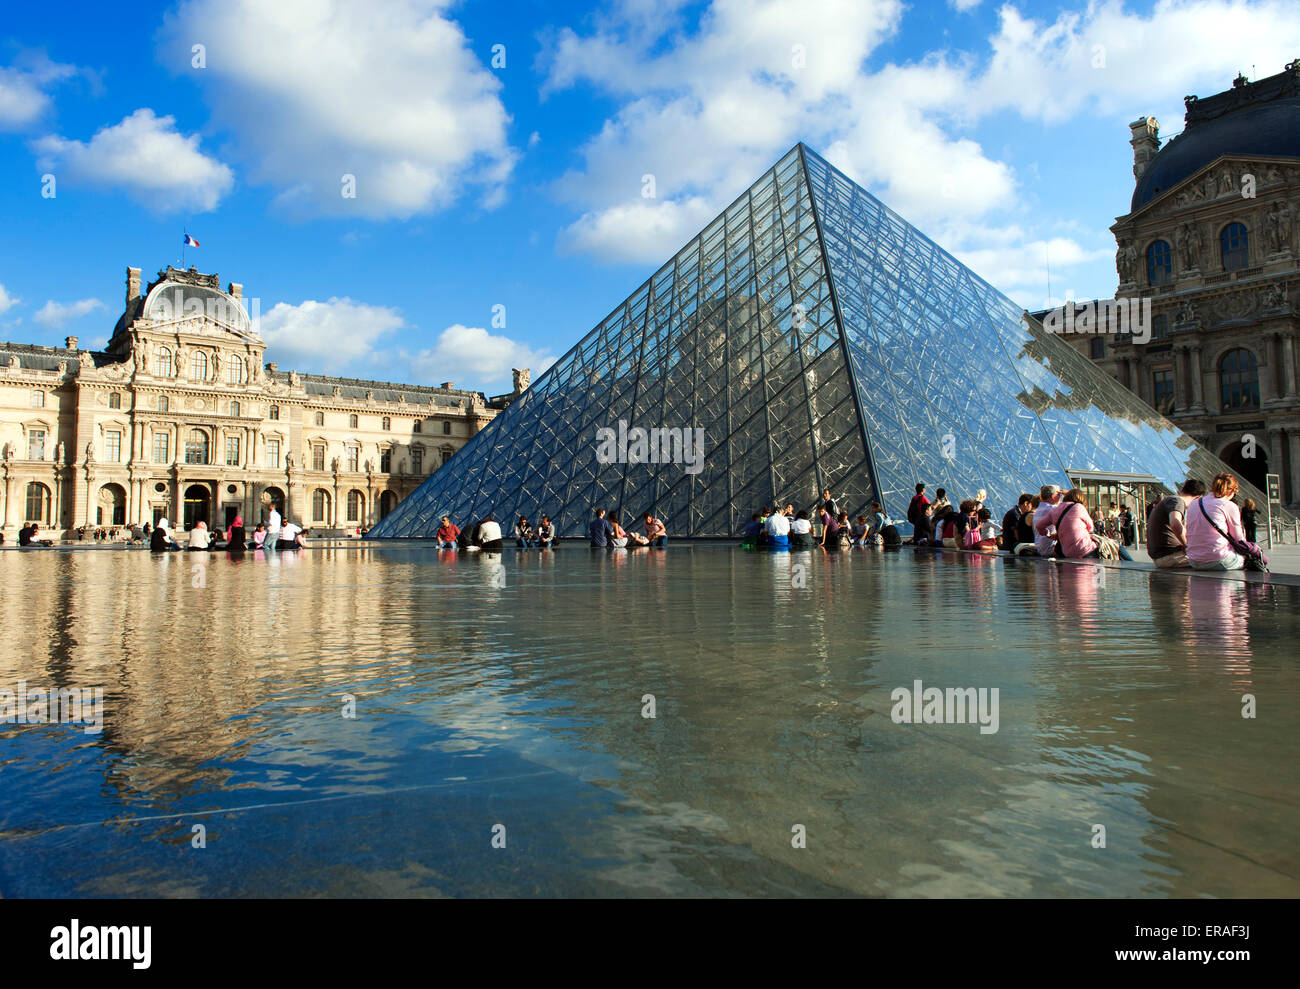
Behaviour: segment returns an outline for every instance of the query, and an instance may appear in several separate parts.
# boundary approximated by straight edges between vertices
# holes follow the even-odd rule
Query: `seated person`
[[[983,552],[996,552],[998,548],[998,535],[1002,528],[991,521],[991,511],[987,508],[982,508],[977,511],[976,517],[978,528],[979,542],[977,548]]]
[[[791,549],[799,550],[812,549],[814,544],[811,531],[812,525],[807,509],[801,509],[790,524],[790,545]]]
[[[610,524],[612,531],[612,535],[609,540],[610,547],[617,549],[622,549],[627,547],[629,542],[628,533],[620,524],[618,514],[614,513],[610,519]]]
[[[258,523],[252,536],[252,548],[257,549],[263,549],[267,536],[267,532],[265,523]]]
[[[1154,505],[1149,517],[1146,538],[1146,548],[1149,556],[1157,568],[1166,569],[1186,568],[1192,566],[1187,556],[1186,516],[1188,508],[1194,500],[1205,494],[1207,489],[1203,482],[1195,479],[1187,479],[1177,493],[1166,497]]]
[[[302,531],[301,527],[290,521],[285,521],[282,525],[275,546],[276,550],[291,550],[300,548],[303,544],[300,538]]]
[[[441,523],[436,533],[437,548],[442,549],[456,550],[460,532],[459,527],[452,523],[448,515],[442,515]]]
[[[537,533],[537,543],[538,547],[543,549],[550,548],[553,544],[555,537],[555,529],[548,516],[544,515],[538,528]]]
[[[21,529],[19,533],[19,547],[28,547],[34,545],[47,546],[52,546],[54,541],[47,539],[38,539],[39,529],[39,523],[32,522],[27,526]]]
[[[534,538],[534,531],[526,516],[520,515],[516,524],[514,533],[516,540],[516,545],[520,548],[531,548]]]
[[[917,546],[925,546],[930,544],[934,537],[934,531],[933,507],[928,501],[919,506],[917,517],[913,524],[913,544]]]
[[[652,547],[661,548],[666,548],[666,528],[663,522],[659,520],[648,511],[645,515],[645,535],[646,543]]]
[[[787,516],[780,512],[773,512],[764,523],[764,534],[768,548],[775,549],[785,549],[790,547],[789,537],[791,528],[791,523]]]
[[[210,547],[210,534],[205,521],[200,520],[190,532],[186,549],[191,551],[200,550],[208,550]]]
[[[1073,559],[1098,558],[1100,554],[1099,544],[1094,538],[1095,522],[1086,509],[1086,497],[1083,491],[1077,488],[1072,488],[1064,494],[1060,503],[1052,507],[1039,518],[1036,512],[1035,529],[1041,536],[1048,527],[1055,526],[1057,534],[1058,555]],[[1119,557],[1128,561],[1133,558],[1123,546],[1118,546]]]
[[[493,552],[500,552],[503,545],[501,528],[490,512],[479,524],[477,536],[480,548],[484,551]]]
[[[757,547],[759,535],[763,528],[763,524],[761,520],[761,516],[759,512],[754,512],[751,517],[751,521],[746,524],[743,534],[741,547],[747,549],[752,549]]]
[[[859,515],[850,530],[851,546],[856,547],[860,547],[865,546],[869,528],[867,522],[866,517]]]

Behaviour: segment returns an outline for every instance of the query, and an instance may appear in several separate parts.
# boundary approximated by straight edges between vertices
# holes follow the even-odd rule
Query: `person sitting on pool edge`
[[[496,522],[492,513],[488,513],[478,526],[477,538],[481,550],[488,552],[501,552],[503,545],[503,540],[500,525]]]
[[[441,523],[436,532],[436,540],[438,549],[456,550],[458,545],[458,539],[460,535],[460,528],[451,522],[449,515],[444,514],[441,518]]]
[[[1095,524],[1086,507],[1086,497],[1083,491],[1073,487],[1063,495],[1060,503],[1053,506],[1040,517],[1038,512],[1035,516],[1035,529],[1040,536],[1050,527],[1055,526],[1058,549],[1055,554],[1072,559],[1100,558],[1100,547],[1093,537]],[[1118,556],[1127,561],[1133,559],[1127,549],[1117,544]]]
[[[1188,508],[1194,500],[1205,494],[1207,490],[1205,483],[1190,477],[1183,483],[1177,494],[1169,495],[1158,502],[1149,515],[1146,542],[1147,553],[1156,567],[1160,569],[1176,569],[1191,567],[1187,554],[1186,516]]]
[[[537,531],[537,545],[539,549],[547,549],[552,547],[555,536],[555,529],[548,516],[543,515]]]
[[[666,528],[663,522],[657,519],[651,512],[646,512],[645,517],[645,538],[648,545],[654,548],[666,548]]]
[[[764,531],[766,538],[766,545],[768,549],[779,550],[785,550],[790,548],[790,542],[789,538],[791,525],[787,516],[781,512],[775,510],[766,520]]]
[[[811,532],[812,526],[807,509],[801,509],[790,525],[790,549],[795,550],[812,550],[814,543]]]

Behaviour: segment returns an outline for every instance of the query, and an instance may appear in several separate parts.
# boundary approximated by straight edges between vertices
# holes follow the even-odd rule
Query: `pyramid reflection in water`
[[[675,536],[735,536],[759,506],[778,502],[810,507],[827,486],[853,516],[879,500],[895,519],[904,515],[916,481],[946,488],[955,501],[983,489],[998,513],[1045,482],[1069,486],[1069,473],[1080,470],[1152,476],[1171,488],[1188,475],[1208,478],[1227,467],[939,247],[803,145],[799,144],[369,533],[376,538],[432,538],[443,513],[463,526],[491,511],[499,521],[550,514],[561,536],[582,534],[596,506],[634,517],[651,509]],[[636,429],[703,430],[703,461],[683,463],[682,451],[665,446],[678,462],[656,463],[638,447]]]

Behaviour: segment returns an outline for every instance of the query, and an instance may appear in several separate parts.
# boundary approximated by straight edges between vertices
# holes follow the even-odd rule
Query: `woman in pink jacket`
[[[1230,570],[1243,569],[1245,561],[1234,549],[1232,545],[1216,528],[1240,541],[1246,540],[1239,507],[1231,499],[1240,490],[1236,477],[1223,472],[1213,479],[1210,492],[1193,502],[1187,507],[1185,515],[1187,545],[1186,554],[1192,568],[1206,570]]]
[[[1061,503],[1044,509],[1042,505],[1034,514],[1034,529],[1040,535],[1046,535],[1049,528],[1055,525],[1061,555],[1074,559],[1100,557],[1099,548],[1093,538],[1094,522],[1086,506],[1085,492],[1077,488],[1073,488],[1063,494]],[[1123,546],[1118,546],[1119,554],[1122,559],[1131,560],[1131,555]]]

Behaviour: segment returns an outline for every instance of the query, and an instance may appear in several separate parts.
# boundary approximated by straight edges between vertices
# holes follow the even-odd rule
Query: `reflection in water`
[[[105,687],[105,731],[92,737],[70,726],[0,725],[0,895],[677,895],[690,893],[929,895],[1297,895],[1300,869],[1294,848],[1297,591],[1287,587],[943,553],[766,553],[680,545],[668,551],[459,554],[391,545],[227,558],[121,552],[0,554],[0,578],[23,605],[0,614],[0,686]],[[982,736],[975,725],[894,725],[889,692],[919,679],[932,686],[1000,688],[1000,731]],[[207,827],[208,848],[190,854],[193,824]],[[494,823],[506,824],[507,850],[489,847]],[[1242,719],[1242,694],[1257,697],[1259,718]],[[1107,848],[1090,847],[1093,825],[1107,826]],[[807,827],[808,848],[791,847],[793,825]],[[655,695],[656,718],[642,717],[645,694]]]

